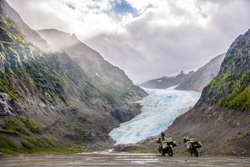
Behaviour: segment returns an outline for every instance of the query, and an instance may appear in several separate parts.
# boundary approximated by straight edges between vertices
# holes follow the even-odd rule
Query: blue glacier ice
[[[109,135],[116,141],[116,144],[121,144],[136,143],[141,141],[149,137],[157,135],[162,131],[166,130],[170,126],[174,119],[185,112],[191,107],[193,107],[200,97],[200,93],[195,92],[191,91],[183,91],[172,89],[158,90],[160,89],[143,89],[150,95],[138,102],[142,105],[142,113],[138,115],[130,121],[123,123],[117,128],[112,130]]]

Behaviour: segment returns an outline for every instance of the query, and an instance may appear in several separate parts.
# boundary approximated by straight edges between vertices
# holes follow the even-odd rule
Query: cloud
[[[68,32],[77,34],[81,40],[99,52],[107,60],[113,64],[123,69],[134,82],[140,82],[152,78],[160,77],[166,75],[171,71],[206,63],[214,57],[226,51],[237,36],[250,28],[250,12],[249,8],[250,4],[250,0],[187,0],[189,1],[177,0],[173,1],[169,0],[81,0],[25,0],[21,1],[7,0],[20,14],[25,21],[34,29],[53,28]]]

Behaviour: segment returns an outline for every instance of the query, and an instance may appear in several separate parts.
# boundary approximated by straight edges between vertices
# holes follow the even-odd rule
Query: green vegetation
[[[0,152],[2,152],[9,155],[24,154],[69,154],[81,152],[86,151],[85,148],[86,147],[74,147],[66,146],[65,144],[61,144],[64,146],[56,146],[51,143],[51,141],[46,138],[37,139],[39,138],[33,139],[23,137],[23,141],[22,139],[21,144],[22,146],[19,148],[8,139],[4,136],[0,134]]]
[[[19,122],[10,118],[3,118],[3,119],[5,123],[2,127],[2,129],[0,129],[0,133],[6,133],[16,135],[20,135],[20,133],[22,133],[26,135],[29,135],[29,132],[26,131],[21,123],[17,123]]]
[[[2,152],[8,154],[15,154],[18,150],[16,146],[8,139],[2,135],[0,133],[0,142],[1,140],[0,145],[0,152]]]
[[[107,85],[101,85],[101,86],[92,82],[90,84],[94,87],[98,89],[100,92],[101,97],[104,101],[108,101],[109,104],[113,105],[117,104],[121,102],[123,102],[130,96],[129,92],[129,88],[127,87],[118,87]]]
[[[250,72],[248,69],[249,64],[247,64],[249,57],[244,55],[249,51],[250,47],[250,43],[247,44],[245,39],[238,39],[235,43],[234,47],[229,49],[227,55],[222,64],[220,72],[218,76],[212,80],[208,86],[204,89],[203,93],[203,97],[206,97],[205,101],[209,104],[217,104],[217,103],[221,106],[226,107],[232,109],[243,110],[250,109]]]
[[[34,147],[32,145],[24,141],[21,141],[22,146],[27,149],[32,149]]]
[[[22,116],[20,117],[22,121],[29,130],[33,133],[39,133],[41,131],[39,127],[35,125],[33,120],[28,119],[24,116]]]
[[[244,139],[247,135],[248,137],[249,133],[245,131],[244,133],[241,133],[235,136],[232,136],[227,139],[226,142],[229,142],[235,140],[239,140]]]
[[[240,139],[244,138],[248,133],[246,132],[243,133],[238,135],[237,138]]]
[[[75,116],[78,112],[78,109],[74,107],[70,107],[71,111],[71,114],[72,112]]]
[[[250,108],[250,86],[248,86],[242,91],[238,90],[240,89],[235,90],[230,94],[223,98],[219,101],[219,104],[225,107],[236,109],[241,109],[243,111]]]
[[[188,152],[182,152],[178,153],[174,153],[174,155],[190,155],[190,153]]]
[[[243,111],[250,108],[250,87],[248,86],[250,82],[250,72],[240,72],[236,73],[232,72],[228,72],[221,77],[218,77],[211,81],[211,83],[206,87],[210,89],[209,90],[208,95],[211,97],[215,97],[217,96],[219,104],[220,105],[224,107],[226,107],[234,109],[239,109]],[[216,98],[213,99],[216,100]]]
[[[87,122],[87,118],[85,118],[81,116],[79,116],[78,119],[83,123]]]
[[[4,73],[3,74],[0,70],[0,91],[3,92],[4,92],[9,95],[10,98],[14,100],[18,101],[22,99],[22,97],[20,93],[21,92],[16,91],[13,87],[10,80],[11,80],[11,75]]]
[[[39,61],[25,62],[24,64],[26,71],[33,80],[35,85],[38,89],[44,96],[42,100],[45,101],[47,101],[53,104],[55,100],[56,95],[57,96],[65,103],[67,103],[66,98],[65,100],[64,94],[63,85],[65,85],[65,81],[61,78],[58,75],[48,64],[47,60],[43,57],[38,60]]]
[[[87,130],[80,128],[75,128],[74,130],[75,132],[72,136],[75,140],[76,141],[75,144],[79,144],[81,145],[85,143],[86,143],[91,140],[91,133]]]
[[[15,78],[19,79],[24,83],[28,83],[32,85],[38,89],[42,95],[41,99],[45,104],[48,102],[54,104],[56,96],[58,97],[66,104],[68,104],[64,96],[64,91],[63,86],[65,85],[65,81],[60,77],[50,64],[45,56],[40,50],[36,48],[31,44],[23,37],[21,33],[12,21],[0,15],[1,32],[0,39],[0,44],[1,48],[0,55],[1,61],[4,68],[4,74],[1,70],[0,75],[0,91],[7,93],[13,100],[20,100],[21,96],[19,92],[15,90],[12,84],[11,80]]]

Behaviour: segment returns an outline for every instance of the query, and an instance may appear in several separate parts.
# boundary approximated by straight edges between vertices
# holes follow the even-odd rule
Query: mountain
[[[46,52],[48,52],[52,51],[52,48],[48,45],[46,41],[40,37],[38,33],[34,31],[25,23],[23,21],[18,13],[11,7],[9,5],[6,1],[7,0],[0,0],[1,6],[1,10],[0,12],[2,15],[7,17],[13,21],[15,21],[14,22],[16,26],[26,39],[34,45],[38,47],[40,49]]]
[[[0,0],[0,89],[0,151],[8,154],[33,152],[62,151],[71,151],[105,149],[111,145],[114,141],[107,135],[113,128],[119,126],[120,122],[133,118],[136,114],[140,113],[140,105],[134,102],[147,94],[143,90],[133,84],[131,80],[119,69],[106,62],[107,68],[105,82],[101,79],[94,78],[72,59],[68,53],[52,51],[52,47],[34,31],[23,22],[20,17],[4,0]],[[85,60],[89,61],[89,65],[94,67],[101,65],[93,61]],[[99,56],[98,61],[104,60]],[[112,80],[113,84],[108,85]],[[84,61],[85,57],[80,60]],[[45,46],[45,50],[41,49]]]
[[[215,77],[216,77],[218,73],[222,62],[225,56],[225,54],[222,54],[214,58],[210,61],[204,66],[200,68],[189,77],[177,86],[175,89],[180,90],[190,90],[194,91],[201,92],[206,85]]]
[[[174,89],[181,90],[190,90],[198,92],[201,92],[206,85],[218,74],[222,61],[224,58],[225,54],[222,54],[214,58],[205,65],[197,70],[196,72],[191,71],[187,74],[186,74],[182,72],[176,76],[170,77],[164,77],[156,79],[150,80],[139,85],[146,88],[157,89],[165,89],[174,86],[179,85]]]
[[[127,102],[132,101],[136,101],[140,98],[146,96],[146,93],[137,86],[135,86],[122,70],[112,65],[108,62],[103,59],[100,54],[83,43],[74,35],[64,32],[53,29],[47,29],[38,31],[42,38],[46,40],[50,44],[54,50],[67,53],[84,71],[91,79],[103,94],[108,97],[109,102],[113,105],[113,110],[111,111],[111,115],[121,122],[124,122],[129,120],[139,113],[134,111],[132,107],[128,107]]]
[[[178,85],[183,82],[183,81],[191,76],[194,72],[195,71],[191,71],[187,74],[186,74],[181,71],[177,76],[168,77],[164,77],[160,78],[147,81],[139,85],[146,88],[155,89],[164,89],[174,86]]]

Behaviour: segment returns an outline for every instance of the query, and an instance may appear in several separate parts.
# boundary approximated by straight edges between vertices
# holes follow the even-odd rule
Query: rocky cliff
[[[108,82],[104,82],[100,79],[96,79],[81,66],[73,60],[72,56],[65,52],[50,52],[52,47],[34,31],[27,26],[21,19],[19,15],[3,0],[0,3],[0,98],[0,139],[1,137],[0,151],[5,153],[30,152],[67,148],[74,149],[90,150],[103,149],[108,147],[114,142],[107,134],[121,122],[130,119],[140,112],[140,106],[133,102],[147,94],[144,91],[134,85],[126,76],[123,71],[106,62],[107,69],[105,79],[109,81],[114,81],[114,85],[107,86]],[[89,62],[89,66],[100,66],[94,61],[85,60]],[[107,70],[114,69],[114,74]],[[103,60],[100,55],[97,60]],[[81,61],[84,61],[85,57],[81,57]],[[81,54],[85,54],[83,50]]]
[[[200,68],[189,77],[186,79],[181,83],[174,89],[181,90],[190,90],[194,91],[201,92],[206,85],[215,77],[216,77],[220,69],[221,64],[225,56],[225,54],[222,54],[214,58],[210,61],[204,66]]]

